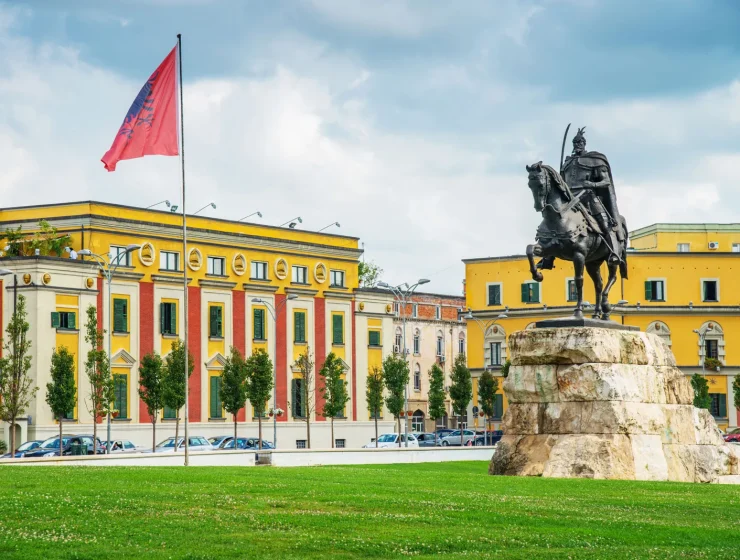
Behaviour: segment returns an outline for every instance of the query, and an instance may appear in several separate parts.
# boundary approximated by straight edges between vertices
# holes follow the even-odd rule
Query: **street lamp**
[[[707,332],[713,330],[714,325],[711,323],[709,323],[704,331],[702,332],[697,329],[693,329],[693,332],[699,335],[700,341],[700,346],[702,350],[703,359],[701,364],[702,366],[702,376],[706,375],[705,374],[705,367],[706,355],[705,340]]]
[[[291,229],[295,227],[296,223],[302,223],[302,219],[300,216],[289,220],[277,227],[283,227],[289,224],[292,224],[289,226]]]
[[[320,229],[316,232],[320,232],[325,230],[333,226],[336,226],[337,228],[341,227],[339,222],[335,222],[328,225],[323,228]]]
[[[508,318],[507,313],[501,313],[492,321],[485,323],[473,315],[472,310],[468,310],[468,313],[464,315],[465,320],[474,320],[481,330],[484,341],[484,349],[485,347],[485,336],[488,328],[498,320]],[[488,427],[487,424],[484,428],[484,443],[488,444]],[[463,442],[462,429],[461,431],[461,446]],[[485,355],[484,357],[484,371],[485,369]],[[491,363],[493,360],[493,356],[491,356]]]
[[[431,281],[423,278],[418,280],[415,284],[411,285],[404,283],[397,286],[392,286],[384,282],[378,282],[377,286],[389,290],[399,302],[399,306],[403,306],[402,319],[403,345],[403,352],[404,360],[408,362],[408,357],[406,343],[406,314],[405,310],[409,299],[418,286],[425,284]],[[405,445],[408,449],[408,382],[404,389],[404,409],[407,413],[404,422]]]
[[[171,204],[169,200],[164,200],[149,206],[145,208],[148,209],[149,209],[164,203],[168,208],[172,205]]]
[[[252,216],[257,215],[261,218],[262,218],[262,214],[260,211],[256,211],[244,217],[239,219],[238,221],[241,221],[246,219]]]
[[[216,204],[213,202],[211,202],[209,203],[194,213],[193,215],[195,215],[202,211],[203,210],[209,207],[209,206],[215,209],[217,208]]]
[[[123,252],[119,252],[113,257],[110,253],[105,256],[92,253],[89,249],[83,249],[76,253],[82,256],[88,256],[93,258],[101,273],[107,282],[108,290],[108,302],[109,306],[108,315],[112,315],[113,310],[112,299],[112,275],[121,263],[121,258],[126,257],[133,251],[138,249],[142,246],[138,244],[128,244]],[[112,330],[109,323],[108,336],[108,349],[109,375],[112,375]],[[111,415],[109,411],[107,418],[107,440],[106,453],[110,455],[111,449]],[[93,442],[94,449],[98,442]],[[97,418],[93,418],[94,423]]]
[[[251,302],[263,305],[269,310],[274,322],[275,327],[273,335],[273,366],[274,372],[273,395],[273,442],[274,448],[277,448],[277,435],[276,424],[277,416],[276,412],[277,408],[277,370],[276,361],[277,347],[276,343],[277,333],[277,314],[287,302],[289,300],[297,299],[298,296],[294,294],[289,294],[286,299],[276,306],[272,303],[261,298],[252,298]],[[260,440],[260,449],[263,443]]]

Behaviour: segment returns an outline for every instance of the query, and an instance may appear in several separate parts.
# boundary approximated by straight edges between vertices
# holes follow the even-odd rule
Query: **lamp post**
[[[323,231],[331,227],[335,226],[338,228],[340,228],[341,227],[339,222],[334,222],[316,231],[319,232]]]
[[[258,215],[258,217],[262,218],[262,214],[261,211],[256,211],[244,217],[239,219],[238,221],[241,221],[246,219],[252,216],[257,215]]]
[[[277,391],[276,387],[277,383],[277,369],[276,362],[277,346],[276,342],[277,334],[277,314],[287,302],[289,300],[297,299],[298,296],[294,294],[289,294],[286,299],[276,306],[269,301],[259,298],[253,298],[251,301],[265,306],[269,311],[275,326],[273,336],[273,356],[275,359],[273,363],[274,376],[273,385],[273,442],[274,448],[277,448],[277,430],[276,426],[277,414]]]
[[[89,249],[80,250],[77,254],[83,256],[88,256],[93,258],[99,269],[106,281],[108,289],[108,306],[109,304],[108,316],[112,315],[113,310],[112,301],[112,276],[121,263],[121,257],[127,257],[133,251],[142,247],[138,244],[128,244],[123,252],[118,252],[114,258],[110,253],[105,256],[92,253]],[[109,375],[112,375],[112,328],[108,328],[108,349]],[[107,418],[107,437],[106,454],[110,454],[111,448],[111,415],[109,411]],[[97,444],[97,442],[93,442],[93,449]],[[92,421],[96,422],[95,416]]]
[[[485,336],[488,328],[498,320],[508,318],[508,315],[504,313],[499,314],[494,320],[485,323],[473,315],[473,311],[469,309],[467,314],[463,315],[466,320],[474,320],[481,330],[484,341],[484,371],[485,369]],[[484,425],[484,442],[487,446],[488,440],[488,426]],[[463,442],[462,430],[461,433],[461,446]],[[493,360],[493,356],[491,356],[491,363]]]
[[[165,204],[169,209],[171,205],[171,204],[169,200],[164,200],[146,207],[146,209],[150,209],[161,204]]]
[[[298,216],[284,223],[277,227],[283,227],[291,223],[290,227],[291,229],[295,227],[296,223],[302,223],[302,217]]]
[[[408,362],[408,352],[406,344],[406,316],[405,309],[411,296],[418,286],[425,284],[431,281],[423,278],[418,280],[415,284],[411,285],[404,283],[397,286],[392,286],[384,282],[378,282],[377,286],[383,288],[387,289],[393,294],[395,299],[399,301],[399,309],[403,306],[402,315],[403,351],[404,360]],[[404,423],[405,447],[408,447],[408,382],[404,389],[404,408],[406,413]]]
[[[217,208],[216,204],[213,202],[211,202],[209,203],[195,212],[193,215],[195,215],[209,207],[209,206],[215,209]]]
[[[707,332],[713,330],[713,324],[709,323],[706,328],[703,332],[697,329],[693,329],[693,332],[699,335],[699,340],[703,358],[701,363],[702,367],[702,376],[705,376],[705,368],[706,354],[705,341]]]

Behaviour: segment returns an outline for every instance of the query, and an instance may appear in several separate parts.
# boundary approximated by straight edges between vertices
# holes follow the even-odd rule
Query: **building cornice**
[[[151,277],[152,281],[156,283],[183,284],[183,278],[182,274],[174,275],[152,274]],[[188,278],[187,281],[189,285],[193,278]]]
[[[145,275],[142,273],[131,272],[127,271],[122,271],[119,270],[112,272],[111,276],[115,279],[131,280],[135,281],[139,281],[144,278]]]
[[[222,289],[233,290],[237,286],[238,282],[232,282],[220,280],[208,279],[199,279],[198,282],[199,286],[202,287]]]
[[[353,293],[333,291],[331,290],[324,290],[323,294],[325,298],[340,299],[352,300],[355,297]]]
[[[275,293],[280,287],[268,284],[243,283],[242,286],[245,291],[256,292]]]
[[[740,315],[740,306],[655,306],[647,305],[633,306],[613,306],[612,315],[681,315]],[[548,307],[544,310],[541,304],[532,307],[520,308],[510,308],[498,307],[494,309],[471,310],[475,317],[481,319],[497,319],[500,314],[505,313],[509,318],[522,317],[565,317],[573,314],[574,305]],[[584,309],[584,315],[589,315],[590,308]]]
[[[287,294],[291,294],[307,296],[315,296],[318,294],[318,290],[314,289],[298,287],[285,287],[284,291]]]
[[[655,234],[660,233],[713,233],[717,232],[740,233],[740,223],[656,223],[651,225],[639,228],[629,233],[629,237],[633,239]]]

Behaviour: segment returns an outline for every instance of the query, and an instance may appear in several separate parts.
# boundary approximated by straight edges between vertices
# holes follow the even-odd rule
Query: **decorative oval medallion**
[[[95,282],[93,278],[88,277],[85,281],[85,286],[89,289],[93,288]],[[183,361],[184,363],[184,359],[183,357]]]
[[[198,248],[192,248],[188,254],[188,266],[191,270],[196,271],[200,270],[203,261],[202,254]]]
[[[285,279],[288,274],[288,265],[287,261],[283,258],[279,258],[275,263],[274,268],[276,277],[281,280]]]
[[[327,277],[327,267],[322,263],[320,262],[315,265],[314,270],[314,277],[317,283],[322,284],[326,281]]]
[[[51,275],[48,273],[44,273],[42,280],[45,285],[47,285],[50,283],[51,279]]]
[[[360,311],[363,311],[365,307],[365,303],[360,301],[359,306]],[[184,361],[184,358],[183,359]]]
[[[145,242],[139,249],[138,253],[140,262],[145,266],[150,266],[154,263],[155,257],[155,250],[153,246],[150,242]]]
[[[246,272],[247,263],[245,258],[243,254],[238,253],[233,256],[232,262],[232,269],[236,275],[241,276]]]
[[[30,273],[25,273],[23,276],[23,283],[27,285],[31,283],[31,278],[32,278]]]

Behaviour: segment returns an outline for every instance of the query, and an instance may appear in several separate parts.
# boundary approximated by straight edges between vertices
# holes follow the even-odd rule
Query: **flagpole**
[[[184,153],[184,138],[182,64],[181,34],[177,34],[179,75],[180,132],[180,145],[182,182],[183,244],[183,256],[182,260],[183,272],[183,306],[184,328],[183,338],[184,342],[185,401],[184,410],[184,465],[189,466],[189,444],[188,433],[189,411],[189,377],[188,330],[188,291],[187,268],[187,240],[186,207],[185,172]]]

